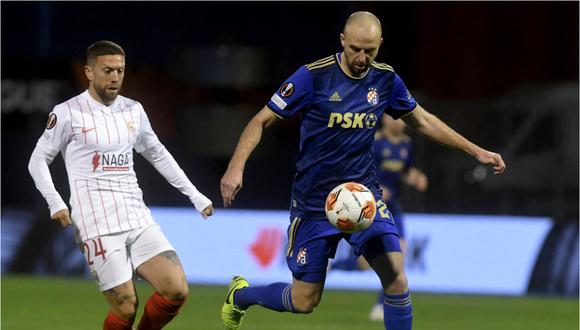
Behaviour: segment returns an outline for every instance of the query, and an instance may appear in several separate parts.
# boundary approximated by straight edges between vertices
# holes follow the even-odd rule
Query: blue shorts
[[[308,220],[295,217],[288,228],[288,244],[286,252],[287,265],[296,279],[307,282],[320,283],[324,282],[329,258],[334,258],[339,240],[344,238],[352,247],[356,256],[362,255],[369,261],[388,252],[400,252],[399,236],[392,216],[383,202],[379,201],[377,205],[378,210],[374,220],[370,227],[358,233],[348,234],[343,233],[332,225],[326,220]]]
[[[400,238],[403,239],[405,238],[404,221],[404,215],[403,210],[401,204],[398,200],[395,200],[388,202],[388,208],[392,215],[394,219],[399,235]]]

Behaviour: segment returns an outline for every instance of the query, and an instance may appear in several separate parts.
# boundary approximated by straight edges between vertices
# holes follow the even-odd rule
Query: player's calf
[[[183,300],[169,300],[158,293],[154,292],[146,303],[144,312],[137,329],[142,330],[157,330],[162,328],[167,324],[178,314],[179,310],[185,301]]]
[[[103,292],[108,301],[110,306],[110,310],[103,324],[103,330],[131,330],[134,322],[138,305],[138,300],[133,288],[132,283],[128,282]]]
[[[102,292],[105,296],[109,303],[111,311],[114,315],[124,320],[128,320],[133,321],[135,317],[138,305],[138,300],[133,287],[132,283],[127,282],[109,290]]]
[[[126,320],[116,315],[112,312],[109,312],[109,313],[104,321],[103,326],[103,330],[132,330],[133,319],[129,320]]]
[[[308,290],[299,290],[294,287],[292,291],[292,300],[295,312],[300,313],[307,314],[313,312],[314,310],[320,303],[322,294],[319,292],[311,290],[307,291]]]

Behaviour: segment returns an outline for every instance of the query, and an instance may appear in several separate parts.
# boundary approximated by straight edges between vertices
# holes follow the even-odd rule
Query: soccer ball
[[[373,193],[366,187],[360,183],[348,182],[339,185],[332,190],[327,197],[325,205],[325,209],[327,218],[331,224],[340,230],[345,233],[352,233],[362,231],[371,225],[376,213],[376,202]]]

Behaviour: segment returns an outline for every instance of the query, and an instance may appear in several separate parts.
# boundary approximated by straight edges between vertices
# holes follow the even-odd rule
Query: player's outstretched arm
[[[224,207],[229,207],[242,186],[243,174],[246,162],[252,152],[261,140],[263,129],[270,126],[277,118],[275,114],[265,106],[252,119],[247,125],[241,135],[233,155],[229,163],[228,167],[221,180],[220,186]]]
[[[171,154],[159,140],[152,128],[149,120],[144,110],[141,105],[140,113],[141,119],[141,125],[137,141],[134,147],[146,160],[150,162],[161,175],[174,187],[189,198],[192,203],[201,216],[205,219],[213,214],[213,209],[212,202],[195,187]]]
[[[434,115],[428,112],[417,104],[417,107],[409,114],[402,118],[405,122],[408,125],[422,134],[427,136],[438,142],[447,146],[461,150],[471,155],[475,158],[482,164],[492,166],[494,170],[494,174],[499,174],[503,173],[506,167],[501,155],[484,149],[471,142],[448,126],[442,121]]]

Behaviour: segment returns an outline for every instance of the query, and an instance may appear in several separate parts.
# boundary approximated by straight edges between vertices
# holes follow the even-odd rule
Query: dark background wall
[[[25,209],[46,212],[46,206],[27,172],[26,164],[53,106],[83,91],[87,86],[82,70],[85,48],[95,40],[110,39],[124,46],[128,67],[123,94],[141,101],[150,115],[154,129],[199,189],[220,206],[219,182],[244,124],[265,104],[275,89],[300,66],[341,50],[338,35],[347,16],[355,10],[370,10],[382,20],[385,41],[377,60],[392,65],[422,105],[479,145],[502,153],[509,167],[504,177],[492,177],[468,157],[416,136],[416,161],[432,180],[425,195],[405,190],[406,210],[414,212],[544,215],[563,220],[578,219],[578,2],[319,2],[2,2],[1,60],[2,72],[2,208]],[[247,166],[244,187],[234,205],[243,208],[287,208],[298,142],[298,119],[290,119],[269,130]],[[146,203],[153,205],[188,205],[188,200],[172,188],[147,162],[137,156],[136,168]],[[67,201],[69,194],[62,159],[57,159],[51,167],[56,186]]]

